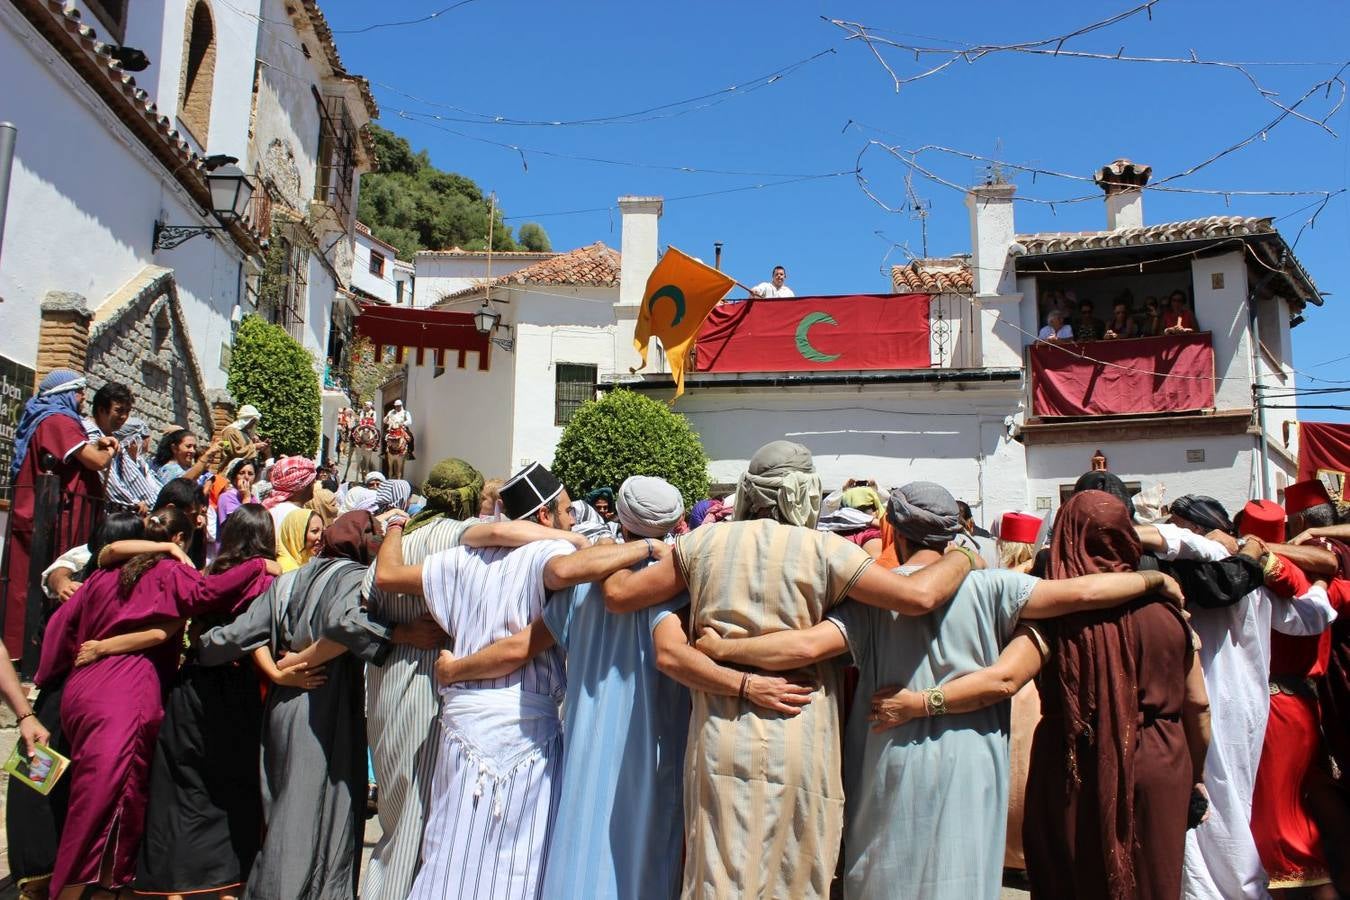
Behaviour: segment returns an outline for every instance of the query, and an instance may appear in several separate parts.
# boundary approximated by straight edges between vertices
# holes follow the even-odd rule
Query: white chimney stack
[[[1016,288],[1013,261],[1009,253],[1014,241],[1013,199],[1016,188],[1012,183],[976,185],[967,192],[966,201],[970,214],[973,276],[976,297],[1016,294]]]
[[[621,270],[618,302],[613,306],[615,321],[615,358],[616,374],[626,375],[629,369],[637,367],[641,361],[633,346],[636,323],[644,296],[646,283],[658,260],[659,236],[658,223],[663,211],[663,199],[655,196],[623,196],[617,200],[621,215]],[[664,360],[655,341],[649,345],[647,372],[665,372]]]
[[[641,305],[646,282],[658,260],[658,223],[663,211],[662,197],[646,196],[623,196],[617,200],[621,215],[621,277],[619,305],[636,306]]]
[[[1107,213],[1107,230],[1114,231],[1143,227],[1143,190],[1151,176],[1152,166],[1140,165],[1122,157],[1094,173],[1094,181],[1104,190]]]

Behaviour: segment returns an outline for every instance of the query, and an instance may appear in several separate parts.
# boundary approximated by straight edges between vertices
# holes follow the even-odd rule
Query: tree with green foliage
[[[538,223],[528,222],[521,225],[518,232],[518,242],[525,250],[537,252],[548,252],[552,250],[551,243],[544,229]]]
[[[660,476],[680,490],[687,507],[706,497],[709,486],[708,461],[699,438],[685,417],[671,411],[667,405],[637,393],[621,389],[610,392],[598,400],[588,401],[576,410],[564,428],[553,458],[552,470],[576,499],[593,489],[607,486],[616,490],[630,475]]]
[[[227,388],[237,405],[253,404],[261,414],[260,432],[269,440],[276,455],[298,455],[311,457],[317,454],[321,428],[321,403],[319,379],[310,353],[284,330],[255,315],[248,315],[240,324],[232,350]]]
[[[469,178],[434,167],[426,150],[414,152],[407,140],[385,129],[371,125],[378,161],[377,170],[362,176],[357,218],[371,228],[372,234],[396,247],[401,258],[411,259],[416,250],[458,247],[471,250],[486,249],[491,214],[492,250],[501,251],[521,250],[499,208],[495,211],[478,186]],[[541,226],[531,223],[530,242],[548,249],[548,239]]]

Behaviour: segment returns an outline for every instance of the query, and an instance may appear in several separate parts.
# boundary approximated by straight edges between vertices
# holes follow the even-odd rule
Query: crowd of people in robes
[[[569,489],[540,463],[489,481],[465,459],[440,460],[420,487],[372,471],[345,485],[302,456],[265,460],[255,411],[244,410],[204,465],[164,444],[181,469],[143,503],[107,505],[92,530],[41,574],[47,600],[34,699],[23,690],[7,656],[0,668],[0,694],[18,715],[24,751],[46,743],[72,761],[50,795],[11,780],[6,811],[11,868],[25,897],[208,896],[290,900],[442,898],[856,897],[997,898],[1004,883],[1026,883],[1035,898],[1245,898],[1350,895],[1350,784],[1350,624],[1339,616],[1350,590],[1350,519],[1318,480],[1289,485],[1280,504],[1255,499],[1233,515],[1208,496],[1139,503],[1110,471],[1086,472],[1052,519],[1008,512],[987,532],[942,484],[851,481],[826,494],[806,446],[775,440],[757,451],[730,497],[690,499],[659,476]],[[15,470],[54,473],[93,499],[107,498],[114,465],[143,434],[126,389],[95,394],[91,422],[79,422],[84,386],[77,373],[53,373],[24,411]],[[377,815],[381,834],[361,871],[366,816]]]

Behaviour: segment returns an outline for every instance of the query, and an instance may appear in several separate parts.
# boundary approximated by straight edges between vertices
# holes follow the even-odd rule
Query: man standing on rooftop
[[[783,266],[779,265],[772,270],[771,281],[767,282],[762,282],[750,290],[753,298],[791,298],[795,297],[794,291],[786,285],[786,271]]]

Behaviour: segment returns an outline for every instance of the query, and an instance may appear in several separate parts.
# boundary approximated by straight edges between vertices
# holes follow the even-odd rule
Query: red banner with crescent
[[[1329,423],[1298,422],[1299,467],[1298,472],[1298,481],[1321,479],[1333,498],[1343,502],[1346,498],[1346,482],[1350,474],[1350,425]]]
[[[710,312],[699,333],[696,347],[698,372],[755,372],[913,369],[930,367],[929,294],[899,295],[862,295],[760,299],[721,304]]]

